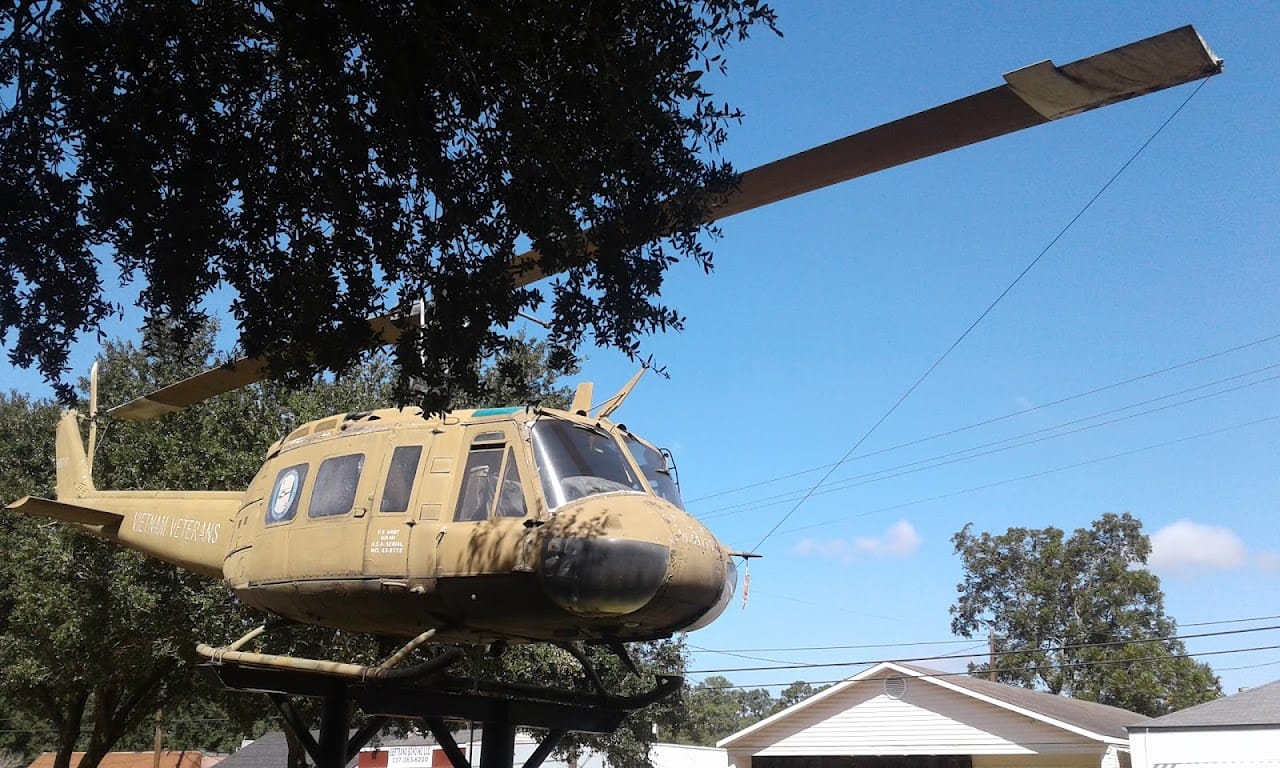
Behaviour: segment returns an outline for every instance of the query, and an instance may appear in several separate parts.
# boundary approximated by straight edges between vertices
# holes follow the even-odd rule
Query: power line
[[[1171,659],[1194,659],[1201,657],[1274,650],[1280,649],[1280,645],[1261,646],[1192,653],[1173,654],[1123,659],[1109,659],[1042,664],[1035,667],[1011,667],[982,670],[983,675],[990,673],[1035,672],[1040,670],[1076,668],[1165,661]],[[787,682],[750,685],[739,685],[707,686],[712,690],[747,689],[782,687],[791,685],[798,681],[793,680]],[[969,671],[959,672],[935,671],[918,675],[922,678],[935,679],[951,677],[969,677],[973,676]],[[803,681],[812,686],[832,685],[848,681],[849,677],[839,679],[819,681]],[[868,668],[884,662],[866,662]]]
[[[1013,483],[1036,478],[1116,459],[1123,458],[1148,451],[1221,434],[1273,421],[1280,420],[1280,414],[1258,419],[1153,444],[1112,454],[1019,476],[933,496],[832,518],[822,521],[785,529],[783,533],[791,533],[820,527],[847,520],[854,517],[863,517],[913,506],[947,499]]]
[[[1168,373],[1279,339],[1280,333],[1211,353],[1163,368],[1034,406],[891,446],[855,456],[850,460],[860,460],[953,435],[1063,404]],[[797,471],[769,479],[759,481],[686,500],[687,505],[813,473],[834,466],[829,464]]]
[[[1268,366],[1145,400],[993,441],[913,461],[852,476],[824,485],[821,491],[809,495],[819,495],[861,486],[960,462],[1072,435],[1232,393],[1255,386],[1280,380],[1280,374],[1130,414],[1063,431],[1059,430],[1185,394],[1279,368],[1280,364],[1273,364]],[[740,502],[713,510],[698,516],[700,520],[711,520],[786,502],[794,498],[799,491],[792,491],[756,500]]]
[[[953,645],[971,643],[970,639],[953,639],[948,640],[840,645],[748,648],[713,649],[690,645],[689,647],[698,651],[722,654],[751,653],[803,652],[818,651],[913,647],[935,645]],[[1212,626],[1280,619],[1280,615],[1260,616],[1185,623],[1178,622],[1180,627]],[[1186,635],[1191,637],[1200,635]]]
[[[860,660],[841,662],[801,662],[762,667],[748,667],[689,670],[686,674],[704,674],[741,672],[777,671],[787,669],[807,669],[856,666],[879,663],[886,661],[894,663],[909,663],[923,661],[971,658],[974,654],[943,655],[873,660]],[[1243,634],[1254,632],[1280,630],[1280,625],[1179,635],[1176,634],[1151,638],[1139,638],[1107,641],[1092,643],[1066,644],[1057,647],[1061,651],[1134,645]],[[1023,648],[1021,649],[995,651],[991,656],[1010,656],[1024,654],[1034,649]]]
[[[1170,123],[1207,83],[1209,78],[1204,78],[1190,94],[1155,131],[1110,178],[1080,210],[991,303],[979,315],[898,399],[872,425],[863,435],[773,527],[749,551],[757,551],[831,475],[836,469],[847,461],[852,455],[947,358],[1039,262],[1050,249],[1056,244]]]
[[[1253,669],[1270,666],[1280,665],[1280,660],[1273,661],[1250,665],[1244,665],[1232,667],[1222,667],[1215,670],[1216,671],[1235,671],[1249,669]]]

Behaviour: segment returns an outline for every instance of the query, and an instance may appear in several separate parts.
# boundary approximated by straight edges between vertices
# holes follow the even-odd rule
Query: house
[[[1228,766],[1255,768],[1280,768],[1280,680],[1133,725],[1128,728],[1133,757],[1133,768],[1177,768],[1182,765],[1200,768],[1218,768]]]
[[[192,751],[174,751],[164,750],[160,752],[158,764],[159,768],[211,768],[219,763],[225,756]],[[156,753],[152,751],[140,752],[112,752],[105,755],[99,764],[99,768],[152,768],[157,765]],[[57,753],[51,752],[44,752],[27,768],[52,768]],[[74,768],[83,756],[84,752],[74,752],[71,758],[70,765]]]
[[[383,738],[375,740],[348,763],[349,768],[449,768],[451,764],[443,750],[429,734],[398,738]],[[288,745],[283,732],[276,731],[265,734],[227,758],[221,768],[283,768],[287,767]],[[649,756],[655,768],[727,768],[724,750],[713,748],[668,744],[653,744]],[[474,767],[480,764],[481,730],[477,728],[456,731],[452,734],[457,745]],[[600,754],[584,750],[572,766],[565,760],[549,757],[541,764],[546,768],[607,768],[608,764]],[[539,739],[524,733],[517,733],[513,765],[523,765],[537,747]]]
[[[733,768],[1085,768],[1129,768],[1128,727],[1148,720],[1144,716],[1122,709],[902,663],[884,662],[720,741]]]

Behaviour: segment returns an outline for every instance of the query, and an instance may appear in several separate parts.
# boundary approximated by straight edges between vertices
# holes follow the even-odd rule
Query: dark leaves
[[[572,273],[553,289],[552,337],[567,365],[585,338],[635,354],[641,335],[681,325],[680,314],[654,300],[668,266],[681,258],[709,269],[711,256],[695,235],[704,230],[705,189],[730,184],[733,170],[713,159],[736,112],[712,102],[701,72],[724,65],[722,50],[761,22],[772,29],[773,12],[754,0],[573,2],[407,3],[386,1],[354,4],[126,3],[8,7],[0,11],[0,86],[14,98],[0,110],[0,328],[14,365],[34,365],[60,387],[69,343],[112,311],[102,280],[136,279],[136,301],[150,317],[183,318],[172,327],[176,340],[190,341],[203,321],[201,305],[219,286],[230,288],[241,345],[249,354],[266,353],[302,381],[318,370],[345,370],[361,358],[364,318],[426,297],[435,300],[432,321],[416,343],[396,351],[405,374],[426,382],[432,409],[477,391],[473,362],[500,345],[509,322],[544,299],[540,292],[514,290],[506,264],[530,242]],[[591,230],[591,262],[579,232]],[[95,253],[115,263],[101,272]]]
[[[1145,567],[1151,544],[1141,529],[1141,522],[1129,514],[1108,514],[1068,536],[1058,528],[1033,529],[1011,528],[1005,534],[974,533],[968,525],[952,538],[964,568],[964,579],[957,587],[958,599],[951,609],[953,632],[965,637],[989,633],[997,650],[996,675],[1001,681],[1121,707],[1153,717],[1221,695],[1219,680],[1209,667],[1188,657],[1173,619],[1165,615],[1160,580]],[[971,671],[986,673],[988,665],[971,665]]]

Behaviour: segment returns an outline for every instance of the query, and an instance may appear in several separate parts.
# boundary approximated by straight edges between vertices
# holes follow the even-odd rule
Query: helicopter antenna
[[[96,451],[98,419],[98,384],[99,362],[95,360],[91,368],[90,377],[89,424],[87,460],[90,476],[92,476],[93,463]]]
[[[642,376],[649,367],[649,365],[646,361],[641,367],[625,385],[614,395],[599,406],[599,412],[595,415],[600,418],[606,418],[618,409],[629,395]]]

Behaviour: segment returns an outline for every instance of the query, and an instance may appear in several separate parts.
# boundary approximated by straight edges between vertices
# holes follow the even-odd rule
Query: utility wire
[[[969,658],[975,654],[956,654],[872,660],[859,660],[840,662],[800,662],[764,667],[745,667],[690,670],[686,674],[707,674],[733,672],[750,672],[856,666],[886,662],[907,663],[925,661]],[[1076,650],[1179,641],[1190,639],[1245,634],[1255,632],[1280,630],[1280,624],[1268,626],[1179,635],[1175,634],[1150,638],[1139,638],[1115,640],[1091,643],[1066,644],[1054,647],[1061,651]],[[1021,655],[1038,648],[1034,647],[1009,650],[1000,650],[988,653],[997,657]]]
[[[749,653],[804,652],[818,651],[913,647],[935,645],[953,645],[970,643],[971,639],[949,639],[936,641],[918,641],[891,643],[880,643],[841,645],[748,648],[713,649],[691,645],[687,646],[697,651],[724,654]],[[1183,628],[1189,627],[1212,626],[1280,619],[1280,615],[1261,616],[1186,623],[1178,623]],[[1032,642],[1039,642],[1049,638],[1040,638]]]
[[[1261,424],[1280,420],[1280,414],[1278,414],[1178,438],[1083,461],[1051,468],[1037,472],[975,486],[969,488],[879,508],[846,515],[800,526],[785,529],[783,533],[791,533],[821,527],[856,517],[863,517],[913,506],[947,499],[1021,481],[1032,479],[1141,453],[1182,443],[1213,436]]]
[[[1182,110],[1208,81],[1207,76],[1138,149],[1122,165],[1101,188],[1018,275],[956,339],[935,361],[884,413],[842,457],[819,480],[759,541],[750,551],[757,551],[840,466],[844,464],[853,454],[947,358],[1041,260],[1044,256],[1072,227]]]
[[[1161,406],[1064,431],[1059,430],[1186,394],[1279,368],[1280,364],[1273,364],[1262,368],[1189,388],[1012,436],[898,465],[847,477],[835,482],[826,484],[818,495],[860,486],[977,458],[1087,431],[1194,403],[1262,384],[1280,380],[1280,374]],[[793,491],[759,499],[728,505],[698,516],[700,520],[711,520],[789,501],[800,491]]]
[[[1030,407],[877,450],[855,456],[850,460],[860,460],[949,436],[1052,407],[1165,374],[1279,339],[1280,333],[1211,353],[1157,370],[1067,396],[1042,404]],[[829,464],[797,471],[769,479],[759,481],[686,500],[686,504],[692,504],[809,474],[834,466]]]
[[[1173,654],[1123,659],[1109,659],[1043,664],[1032,667],[998,667],[992,670],[982,670],[983,675],[993,672],[997,674],[1016,672],[1023,673],[1051,669],[1081,668],[1095,666],[1113,666],[1123,664],[1136,664],[1185,658],[1194,659],[1201,657],[1274,650],[1280,649],[1280,645],[1271,645],[1192,653]],[[748,689],[782,687],[791,685],[798,681],[776,683],[706,686],[710,690]],[[939,679],[951,677],[973,677],[969,671],[957,672],[934,671],[920,674],[921,679]],[[834,685],[848,681],[849,677],[839,679],[819,681],[803,681],[812,686]],[[869,662],[865,665],[869,667],[882,662]]]

